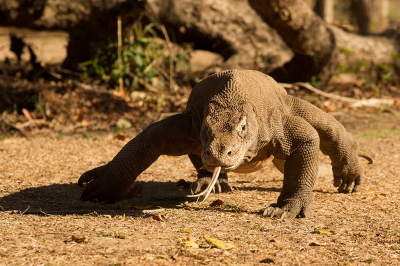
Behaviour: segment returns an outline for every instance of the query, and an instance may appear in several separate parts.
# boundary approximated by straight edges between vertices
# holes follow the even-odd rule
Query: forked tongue
[[[202,201],[206,200],[206,198],[207,198],[214,187],[219,176],[221,169],[221,167],[219,166],[215,168],[213,174],[211,181],[207,187],[204,191],[198,194],[192,195],[187,195],[187,197],[199,197],[205,195]]]

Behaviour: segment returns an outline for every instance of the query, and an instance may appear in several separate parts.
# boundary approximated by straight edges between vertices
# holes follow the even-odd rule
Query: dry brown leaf
[[[358,87],[360,87],[365,84],[366,80],[364,79],[360,79],[355,82],[353,83]]]
[[[209,205],[212,207],[219,206],[223,205],[224,202],[222,200],[218,199],[214,201]]]
[[[190,230],[186,228],[183,228],[179,231],[182,233],[190,233]]]
[[[261,259],[260,263],[266,263],[270,264],[271,263],[275,263],[274,259],[270,258],[266,258],[262,260]]]
[[[373,190],[368,190],[363,192],[365,194],[372,194],[376,192]]]
[[[322,243],[314,241],[310,243],[309,246],[325,246],[326,244],[327,243]]]
[[[152,218],[153,219],[157,221],[166,221],[166,217],[163,215],[153,215]]]
[[[121,133],[119,133],[114,136],[114,140],[115,139],[119,140],[124,141],[127,137],[125,133],[119,132]]]
[[[34,119],[29,111],[30,110],[28,110],[24,108],[23,107],[22,112],[28,120],[33,120]]]

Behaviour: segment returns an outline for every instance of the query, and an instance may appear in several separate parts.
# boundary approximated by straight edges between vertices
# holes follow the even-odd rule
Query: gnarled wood
[[[341,71],[346,71],[357,72],[358,76],[367,75],[369,79],[373,79],[379,78],[381,67],[384,66],[383,71],[392,71],[393,77],[400,72],[396,71],[400,65],[397,55],[399,52],[399,46],[397,40],[379,36],[362,36],[352,33],[347,32],[337,27],[327,24],[316,14],[301,0],[249,0],[251,5],[261,16],[267,23],[276,29],[284,40],[293,51],[295,55],[291,62],[287,63],[284,67],[284,71],[277,71],[270,74],[279,80],[292,82],[301,80],[305,81],[310,80],[313,75],[323,81],[328,81],[331,76]]]

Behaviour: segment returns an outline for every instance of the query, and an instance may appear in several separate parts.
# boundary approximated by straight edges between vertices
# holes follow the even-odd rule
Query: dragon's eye
[[[243,125],[242,127],[242,131],[245,131],[246,129],[246,125]]]

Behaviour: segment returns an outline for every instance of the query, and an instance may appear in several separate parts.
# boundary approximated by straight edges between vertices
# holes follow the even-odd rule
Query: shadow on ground
[[[130,216],[140,216],[149,212],[135,209],[134,206],[146,206],[151,210],[174,208],[188,201],[196,201],[196,198],[187,198],[186,195],[191,193],[189,188],[184,189],[177,187],[177,182],[157,182],[150,181],[146,182],[136,182],[144,185],[140,194],[132,199],[118,202],[114,204],[105,204],[93,202],[83,202],[79,200],[83,188],[79,187],[76,183],[64,184],[55,184],[44,186],[27,188],[0,198],[0,209],[4,211],[9,211],[16,214],[57,215],[66,215],[77,214],[81,215],[93,213],[115,215],[124,214]],[[279,192],[281,188],[249,187],[235,187],[235,189],[243,191],[264,191]]]

